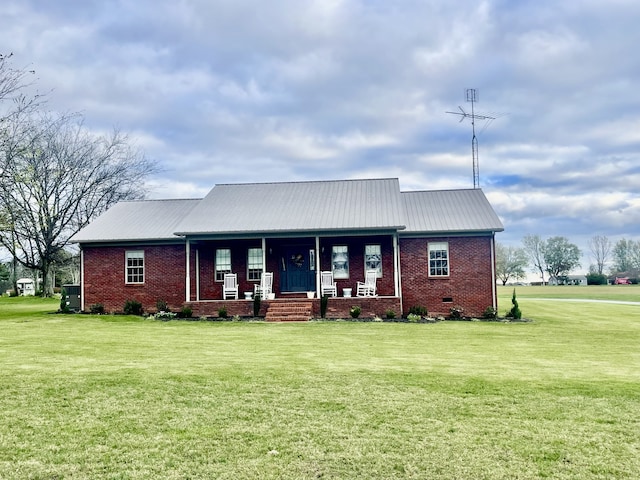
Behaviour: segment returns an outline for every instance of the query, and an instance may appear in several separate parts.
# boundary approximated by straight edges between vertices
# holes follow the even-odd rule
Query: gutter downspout
[[[84,266],[84,252],[81,245],[80,248],[80,275],[81,297],[81,304],[80,306],[82,312],[86,309],[84,307],[85,303],[85,289]]]
[[[495,232],[491,239],[491,265],[492,277],[491,275],[492,286],[493,308],[497,310],[498,307],[497,302],[496,274],[496,269],[495,246]]]

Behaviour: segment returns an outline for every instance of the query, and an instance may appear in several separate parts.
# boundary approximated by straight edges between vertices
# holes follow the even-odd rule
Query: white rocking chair
[[[228,273],[224,275],[223,294],[223,299],[232,298],[238,300],[238,289],[237,274]]]
[[[377,270],[367,270],[365,273],[365,282],[357,282],[356,296],[360,297],[365,296],[376,296],[376,290]]]
[[[326,295],[333,296],[337,296],[337,287],[334,281],[333,276],[333,271],[321,271],[321,283],[320,296],[322,297]]]
[[[272,292],[273,276],[273,272],[265,272],[261,274],[261,280],[259,284],[254,285],[254,295],[260,295],[260,299],[266,299]]]

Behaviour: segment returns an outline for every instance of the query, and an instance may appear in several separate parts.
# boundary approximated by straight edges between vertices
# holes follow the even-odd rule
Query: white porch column
[[[188,302],[190,301],[190,287],[191,289],[190,280],[190,243],[187,237],[186,240],[186,249],[185,247],[186,255],[186,271],[185,286],[186,292],[185,297],[185,301]]]
[[[396,295],[400,300],[400,308],[403,309],[402,300],[402,273],[400,269],[400,242],[399,238],[398,233],[393,233],[393,263],[394,267],[393,278],[396,290]]]
[[[316,281],[316,298],[320,298],[321,294],[320,293],[320,286],[321,288],[320,281],[321,283],[320,274],[321,270],[320,259],[320,240],[319,236],[315,236],[315,259]]]
[[[267,254],[266,247],[266,238],[262,237],[261,241],[262,257],[262,273],[266,273],[267,262],[266,259]]]

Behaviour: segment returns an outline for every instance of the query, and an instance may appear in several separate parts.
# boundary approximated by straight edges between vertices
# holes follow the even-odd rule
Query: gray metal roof
[[[407,219],[406,230],[401,233],[409,233],[470,232],[503,231],[504,227],[482,191],[478,189],[468,189],[464,190],[422,191],[410,192],[403,192],[402,196]]]
[[[172,200],[126,201],[117,203],[95,220],[72,237],[71,241],[78,243],[149,240],[178,240],[174,233],[177,225],[200,201],[200,199],[178,199]]]
[[[236,234],[254,232],[293,232],[398,229],[404,228],[405,221],[398,179],[374,179],[368,180],[315,181],[276,183],[228,184],[216,185],[206,197],[191,212],[177,228],[176,233],[181,235],[208,234]]]
[[[398,179],[374,179],[369,180],[320,181],[304,182],[236,184],[216,185],[204,199],[135,201],[118,203],[74,236],[70,241],[78,243],[139,241],[144,240],[177,240],[176,235],[210,235],[214,236],[313,232],[394,231],[398,230],[403,234],[424,234],[502,231],[504,227],[480,189],[435,191],[400,192]]]

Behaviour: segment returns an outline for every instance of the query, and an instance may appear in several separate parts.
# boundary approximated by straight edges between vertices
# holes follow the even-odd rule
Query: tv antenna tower
[[[487,121],[482,130],[484,130],[496,117],[485,115],[475,114],[474,104],[478,101],[477,89],[466,89],[466,101],[471,103],[471,113],[467,113],[462,107],[458,107],[461,112],[445,112],[450,114],[459,115],[461,123],[466,118],[470,118],[472,127],[472,153],[473,175],[473,181],[474,189],[480,188],[479,181],[478,148],[478,144],[475,129],[475,120],[483,120]]]

